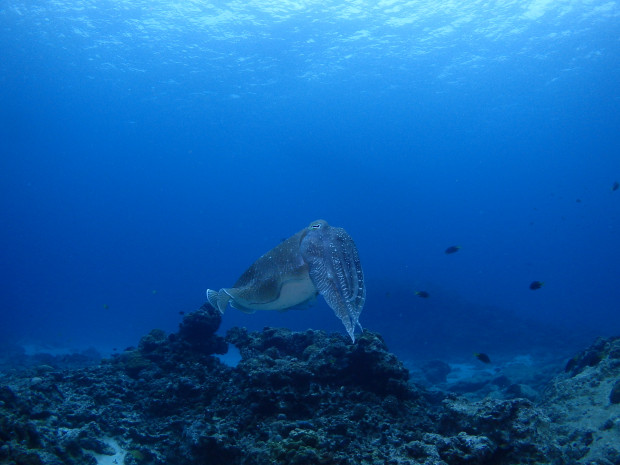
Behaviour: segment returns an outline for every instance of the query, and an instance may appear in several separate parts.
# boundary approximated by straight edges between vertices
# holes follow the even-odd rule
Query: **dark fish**
[[[581,203],[582,202],[580,198],[577,198],[576,201],[577,203]]]
[[[536,290],[541,288],[544,284],[544,282],[538,281],[532,281],[529,286],[529,289],[532,290]]]
[[[482,362],[487,364],[491,363],[491,361],[488,355],[484,353],[474,353],[474,356],[479,360]]]
[[[458,252],[461,247],[462,246],[451,246],[446,249],[445,250],[445,254],[452,254]]]
[[[415,291],[415,295],[422,298],[429,298],[430,296],[430,294],[428,292],[424,291]]]
[[[612,186],[611,190],[613,191],[617,191],[620,187],[620,183],[617,181],[615,181]]]
[[[179,311],[179,313],[178,311],[179,315],[183,316],[185,313],[184,311]]]

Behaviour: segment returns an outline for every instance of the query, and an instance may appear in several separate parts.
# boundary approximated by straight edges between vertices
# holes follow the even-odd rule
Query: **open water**
[[[521,353],[579,347],[596,336],[620,333],[620,191],[613,190],[620,177],[620,4],[606,0],[339,1],[1,0],[0,11],[0,338],[18,344],[65,348],[95,347],[106,352],[133,344],[152,327],[174,332],[182,316],[203,304],[205,289],[229,287],[256,258],[320,217],[348,231],[357,243],[366,278],[367,300],[360,321],[364,327],[381,333],[391,348],[409,357],[422,359],[484,351],[490,354]],[[228,308],[222,330],[239,324],[257,330],[267,325],[345,331],[322,298],[309,310],[247,314]],[[529,289],[531,281],[545,282],[539,290]],[[460,245],[458,253],[444,254],[445,248]]]

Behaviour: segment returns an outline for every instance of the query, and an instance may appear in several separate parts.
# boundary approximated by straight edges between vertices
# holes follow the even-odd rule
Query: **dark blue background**
[[[618,334],[620,327],[620,193],[610,189],[620,177],[620,48],[618,44],[618,6],[575,4],[568,15],[541,1],[530,10],[485,10],[482,3],[467,4],[468,11],[437,11],[409,25],[393,27],[384,14],[360,14],[357,20],[334,14],[346,5],[328,2],[326,9],[282,7],[286,15],[249,3],[254,23],[228,5],[233,19],[213,26],[196,24],[200,2],[188,3],[186,12],[164,2],[73,2],[33,5],[9,0],[0,13],[0,93],[1,337],[21,343],[109,349],[134,344],[154,326],[174,332],[181,315],[202,305],[206,288],[229,287],[257,257],[319,217],[348,230],[358,245],[367,280],[368,298],[360,323],[383,334],[391,348],[412,357],[427,358],[484,350],[495,353],[577,346],[596,335]],[[308,311],[246,315],[230,308],[224,318],[224,327],[276,325],[344,331],[322,299]],[[527,289],[532,279],[546,282],[538,292]],[[478,29],[492,25],[505,32],[492,35]],[[449,245],[463,246],[456,255],[443,254]],[[429,300],[414,296],[416,289],[430,292]],[[450,25],[456,29],[447,35],[436,31]],[[470,17],[458,28],[453,21]]]

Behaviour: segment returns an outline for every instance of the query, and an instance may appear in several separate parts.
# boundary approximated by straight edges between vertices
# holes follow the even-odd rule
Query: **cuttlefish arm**
[[[309,267],[309,275],[316,288],[344,325],[346,330],[354,343],[355,339],[354,331],[358,325],[361,329],[359,317],[364,305],[366,295],[364,281],[363,272],[356,245],[351,237],[344,229],[331,227],[323,219],[310,224],[307,234],[302,238],[300,250],[302,256]]]

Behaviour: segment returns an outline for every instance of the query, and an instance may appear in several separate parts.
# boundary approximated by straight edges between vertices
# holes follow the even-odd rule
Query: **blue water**
[[[0,338],[23,344],[110,348],[133,345],[152,327],[174,332],[184,313],[201,306],[206,288],[229,287],[257,257],[320,217],[347,230],[357,243],[366,276],[368,298],[360,320],[364,327],[380,332],[393,349],[420,359],[485,349],[490,352],[544,350],[562,341],[577,344],[592,337],[620,333],[620,191],[611,190],[620,173],[620,4],[605,0],[440,2],[436,1],[203,1],[5,0],[0,5],[0,218],[1,267]],[[321,298],[310,310],[247,315],[229,308],[221,331],[238,324],[257,330],[266,325],[345,331]],[[546,282],[537,292],[527,288],[534,279]],[[445,247],[462,246],[457,254],[445,255]],[[417,289],[431,293],[427,300],[414,296]]]

